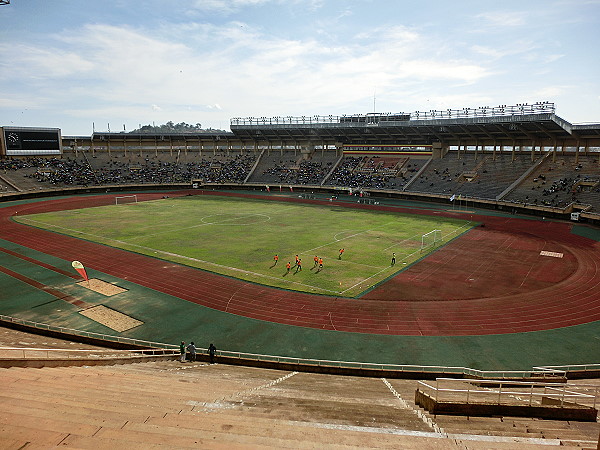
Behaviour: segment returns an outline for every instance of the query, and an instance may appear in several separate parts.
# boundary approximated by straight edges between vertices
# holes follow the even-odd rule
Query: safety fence
[[[222,350],[217,350],[216,357],[223,357],[234,363],[236,359],[242,362],[254,361],[258,363],[269,363],[338,369],[348,369],[383,372],[384,371],[427,374],[444,374],[462,378],[506,380],[520,380],[524,379],[565,381],[570,371],[596,373],[600,370],[600,364],[593,364],[562,366],[540,366],[525,370],[482,370],[457,366],[416,365],[406,364],[389,364],[365,362],[329,360],[270,355]],[[43,330],[62,334],[66,337],[80,337],[100,340],[139,348],[144,347],[148,352],[157,351],[168,351],[175,356],[179,351],[179,345],[137,339],[98,333],[80,330],[36,322],[5,315],[0,315],[0,323],[15,324],[36,330]],[[208,348],[197,348],[197,354],[208,354]],[[141,354],[141,350],[136,349],[131,351],[137,354]]]
[[[600,386],[587,384],[555,383],[540,381],[526,381],[485,379],[471,380],[451,378],[437,378],[434,382],[418,381],[418,389],[437,402],[447,402],[469,404],[504,405],[515,405],[528,406],[549,405],[563,407],[577,405],[596,408]]]

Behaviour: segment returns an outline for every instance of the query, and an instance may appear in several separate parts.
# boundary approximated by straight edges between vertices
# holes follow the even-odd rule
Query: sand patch
[[[547,256],[559,258],[563,258],[563,253],[558,252],[542,251],[540,253],[541,256]]]
[[[88,318],[104,325],[116,331],[122,332],[138,326],[144,323],[131,317],[102,305],[96,306],[80,311],[80,314]]]
[[[118,294],[128,290],[102,280],[96,279],[89,279],[89,283],[85,281],[78,282],[77,285],[84,287],[99,293],[106,296],[110,296]]]

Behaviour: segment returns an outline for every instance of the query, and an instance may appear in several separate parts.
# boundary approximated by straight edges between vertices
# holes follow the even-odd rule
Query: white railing
[[[502,381],[490,379],[482,380],[470,380],[451,378],[437,378],[434,382],[418,381],[418,389],[437,402],[459,402],[469,404],[480,403],[500,405],[505,404],[519,404],[529,406],[543,404],[543,400],[552,399],[558,405],[565,406],[565,402],[578,404],[596,408],[600,387],[595,385],[517,381]]]
[[[158,349],[140,350],[114,350],[92,349],[56,349],[34,348],[0,347],[0,358],[15,359],[91,359],[142,358],[150,356],[169,355],[179,355],[179,350]]]
[[[222,350],[218,350],[215,355],[232,359],[249,360],[260,362],[266,362],[336,368],[403,372],[436,373],[455,374],[476,379],[521,379],[525,378],[548,379],[565,378],[569,370],[586,371],[595,371],[600,370],[600,364],[535,367],[531,370],[512,371],[506,370],[502,371],[482,370],[458,366],[446,366],[372,363],[364,362],[315,359],[241,352]],[[153,349],[171,350],[173,355],[179,353],[179,345],[169,344],[90,332],[35,322],[4,315],[0,315],[0,321],[5,321],[43,330],[47,330],[77,336],[86,337],[125,344],[146,347]],[[198,354],[207,354],[209,349],[203,348],[197,348]],[[128,350],[139,354],[142,350]]]
[[[125,344],[152,348],[173,349],[180,347],[177,345],[155,342],[123,337],[79,330],[41,323],[4,315],[0,315],[0,321],[4,321],[22,325],[38,329],[52,331],[65,334],[97,339],[112,342],[124,343]]]
[[[232,118],[229,124],[233,126],[239,126],[302,125],[328,124],[351,123],[369,124],[374,125],[382,122],[403,121],[467,118],[497,117],[506,116],[518,116],[536,114],[555,114],[555,103],[547,102],[537,102],[532,104],[502,105],[494,107],[484,107],[440,110],[420,111],[409,113],[375,113],[337,116],[338,115],[290,116]]]

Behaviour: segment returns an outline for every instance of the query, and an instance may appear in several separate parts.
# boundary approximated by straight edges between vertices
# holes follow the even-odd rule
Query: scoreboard
[[[50,155],[59,155],[62,153],[61,130],[57,128],[8,127],[2,127],[0,137],[0,156],[27,156]]]

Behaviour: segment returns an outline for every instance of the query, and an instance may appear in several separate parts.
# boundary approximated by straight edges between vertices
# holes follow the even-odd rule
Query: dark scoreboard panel
[[[29,128],[3,127],[3,143],[6,156],[57,154],[61,154],[61,136],[60,129],[41,129]]]

